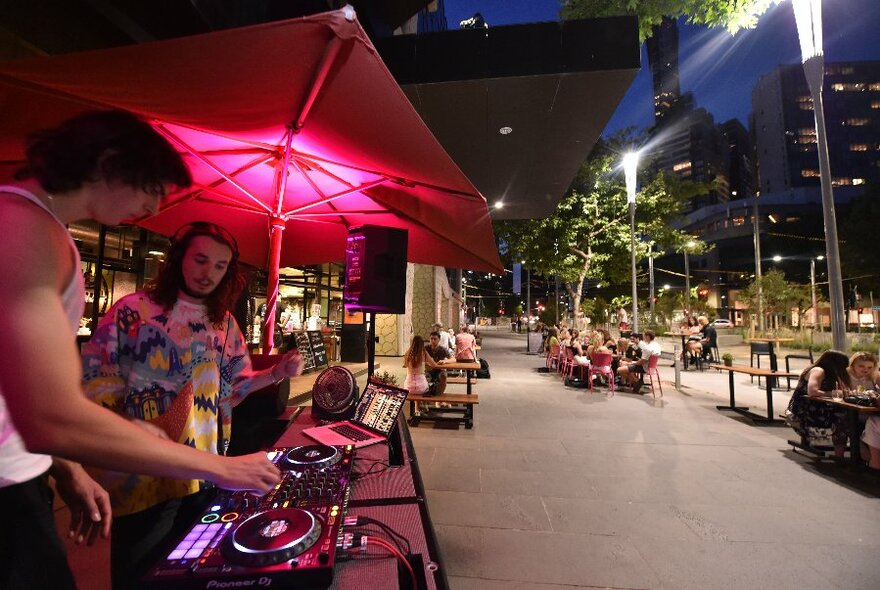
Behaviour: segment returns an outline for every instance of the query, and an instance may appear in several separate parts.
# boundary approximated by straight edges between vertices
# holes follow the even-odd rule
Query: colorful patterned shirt
[[[204,306],[180,300],[167,312],[141,292],[121,298],[102,319],[91,339],[83,348],[84,391],[89,398],[105,407],[125,416],[146,421],[163,428],[172,440],[201,450],[216,453],[218,445],[218,409],[224,442],[229,440],[231,409],[245,398],[249,381],[241,377],[250,373],[251,365],[244,337],[230,313],[219,328],[210,323]],[[200,481],[161,478],[93,469],[93,475],[110,492],[114,513],[119,516],[141,511],[167,500],[192,494],[199,490]]]

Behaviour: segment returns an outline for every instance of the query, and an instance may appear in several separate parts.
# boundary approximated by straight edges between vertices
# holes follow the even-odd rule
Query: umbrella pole
[[[263,330],[263,354],[269,354],[274,346],[274,329],[279,286],[279,270],[282,239],[286,221],[279,217],[272,217],[271,222],[269,266],[269,272],[267,288],[267,306]]]

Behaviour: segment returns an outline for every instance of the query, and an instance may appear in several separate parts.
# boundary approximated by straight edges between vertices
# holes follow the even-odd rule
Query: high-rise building
[[[680,87],[678,56],[679,38],[676,20],[668,17],[663,17],[662,22],[652,28],[652,35],[646,42],[648,58],[652,77],[655,111],[655,123],[659,125],[662,120],[670,111],[681,94]]]
[[[752,101],[761,193],[777,193],[800,187],[816,187],[820,184],[813,102],[800,64],[780,65],[775,70],[760,78],[752,94]],[[833,186],[858,186],[880,178],[880,61],[826,63],[824,87],[825,116]]]
[[[755,172],[753,142],[749,133],[738,119],[732,119],[720,125],[722,133],[727,140],[729,156],[729,172],[730,200],[745,199],[754,196],[756,188],[756,170]]]
[[[730,197],[729,174],[730,161],[728,140],[709,112],[694,106],[692,93],[686,93],[675,102],[659,124],[653,128],[651,133],[654,146],[655,164],[657,169],[672,172],[684,180],[712,184],[712,188],[700,195],[693,197],[683,210],[687,213],[704,206],[728,201]]]

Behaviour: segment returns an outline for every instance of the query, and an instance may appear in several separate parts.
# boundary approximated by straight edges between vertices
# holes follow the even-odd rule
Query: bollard
[[[673,348],[674,360],[675,386],[675,390],[680,390],[681,385],[680,376],[680,361],[681,351],[679,345],[675,344]]]

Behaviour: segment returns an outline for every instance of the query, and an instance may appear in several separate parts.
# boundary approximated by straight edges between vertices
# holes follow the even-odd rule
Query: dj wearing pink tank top
[[[34,133],[25,144],[25,159],[13,182],[0,186],[0,241],[5,255],[0,258],[0,305],[8,318],[0,348],[0,500],[5,508],[3,533],[0,537],[0,588],[75,588],[75,582],[66,561],[64,548],[56,532],[47,477],[55,478],[55,487],[72,512],[71,537],[92,543],[97,535],[108,536],[111,519],[108,497],[77,462],[116,470],[211,481],[222,487],[266,493],[278,480],[278,471],[262,453],[234,458],[216,456],[165,440],[84,398],[80,384],[81,368],[74,337],[85,304],[82,271],[77,250],[64,226],[89,219],[109,226],[155,213],[164,194],[191,185],[190,173],[177,151],[146,122],[122,110],[81,114],[53,129]]]

